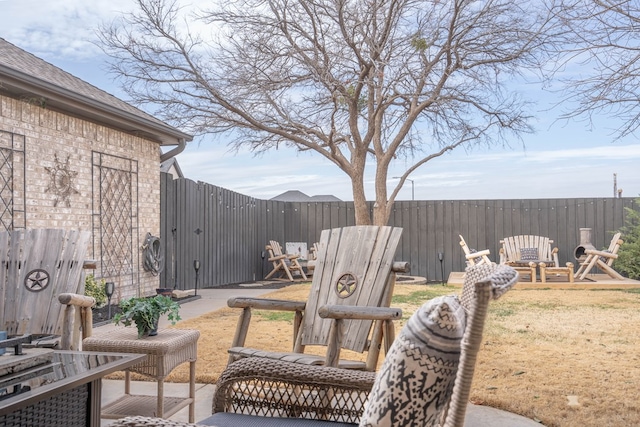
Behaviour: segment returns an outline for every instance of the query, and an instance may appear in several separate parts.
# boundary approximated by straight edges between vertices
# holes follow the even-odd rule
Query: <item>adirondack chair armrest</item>
[[[506,264],[507,259],[505,250],[503,249],[505,248],[500,248],[499,253],[500,260],[500,264]]]
[[[58,301],[65,306],[60,344],[60,348],[64,350],[78,350],[82,347],[80,341],[92,335],[92,314],[91,309],[96,303],[95,298],[73,293],[63,293],[58,296]]]
[[[306,307],[306,302],[259,298],[234,297],[229,299],[227,302],[228,307],[233,308],[243,308],[242,312],[239,317],[236,330],[231,347],[244,347],[248,331],[251,318],[251,309],[295,312],[293,331],[294,346],[302,322],[303,314]],[[229,364],[235,359],[232,354],[229,359]]]
[[[64,305],[72,305],[82,307],[90,307],[94,306],[96,302],[94,298],[87,296],[78,294],[70,293],[63,293],[58,296],[59,302]]]
[[[559,249],[556,247],[554,247],[551,252],[551,257],[554,263],[555,268],[556,267],[560,267],[559,259],[558,255]]]
[[[275,256],[268,258],[269,263],[270,262],[277,261],[279,260],[286,259],[288,258],[288,255],[277,255],[279,256]]]
[[[384,307],[367,307],[355,306],[333,305],[324,305],[318,311],[321,318],[342,319],[352,319],[375,320],[391,320],[400,319],[402,316],[402,310],[398,308]]]
[[[619,255],[606,251],[594,250],[588,249],[584,252],[588,255],[592,255],[601,256],[607,258],[617,258],[618,256]]]
[[[235,297],[229,299],[227,302],[228,307],[235,308],[252,308],[264,310],[296,311],[304,311],[307,302],[286,300],[271,299],[257,298]]]
[[[486,256],[490,255],[490,250],[487,249],[485,250],[473,252],[468,255],[465,256],[467,260],[468,259],[472,259],[486,255]]]
[[[410,270],[410,263],[405,261],[395,261],[392,266],[391,271],[395,273],[408,273]]]

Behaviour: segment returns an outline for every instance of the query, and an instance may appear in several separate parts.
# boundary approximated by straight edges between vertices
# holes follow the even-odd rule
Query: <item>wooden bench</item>
[[[530,276],[532,283],[536,282],[536,267],[540,267],[540,275],[542,283],[546,283],[548,274],[567,275],[568,281],[573,283],[573,263],[568,262],[565,266],[560,266],[557,247],[552,248],[553,240],[543,236],[529,235],[518,235],[505,238],[499,242],[503,245],[500,250],[500,263],[510,265],[519,272]]]

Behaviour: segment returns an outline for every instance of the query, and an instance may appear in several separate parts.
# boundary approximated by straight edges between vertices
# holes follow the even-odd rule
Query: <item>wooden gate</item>
[[[83,293],[84,287],[82,271],[91,233],[87,231],[69,231],[54,229],[27,229],[0,232],[0,296],[2,300],[0,306],[0,329],[6,330],[9,336],[29,334],[38,335],[60,335],[62,323],[61,316],[63,306],[58,301],[58,295],[62,293]]]

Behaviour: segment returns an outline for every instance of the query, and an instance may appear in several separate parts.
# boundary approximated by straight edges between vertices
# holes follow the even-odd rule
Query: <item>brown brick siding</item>
[[[160,150],[158,144],[152,141],[103,126],[99,124],[51,110],[36,104],[0,95],[0,130],[25,136],[26,228],[52,228],[92,230],[93,189],[92,180],[92,152],[98,152],[138,161],[137,217],[139,245],[143,243],[147,232],[157,236],[159,232],[159,210],[160,206],[159,169]],[[70,207],[50,189],[51,176],[47,168],[56,168],[56,154],[59,163],[65,163],[69,158],[69,170],[78,174],[73,179],[73,187],[77,192],[68,196]],[[158,278],[143,270],[141,248],[134,248],[134,255],[139,256],[139,283],[122,284],[118,290],[117,298],[136,295],[139,290],[142,295],[153,295],[158,284]],[[94,235],[90,254],[95,260],[100,260],[99,236]],[[16,178],[21,179],[22,170],[18,170]],[[99,265],[95,276],[100,277]]]

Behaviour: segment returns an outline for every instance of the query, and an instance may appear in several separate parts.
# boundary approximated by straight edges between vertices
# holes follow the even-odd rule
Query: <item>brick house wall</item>
[[[130,134],[83,119],[50,109],[45,105],[0,95],[0,148],[12,153],[11,182],[13,186],[12,224],[1,228],[49,228],[92,230],[92,245],[88,253],[98,263],[93,275],[116,283],[114,302],[129,296],[154,294],[158,284],[158,276],[144,270],[141,247],[147,234],[159,235],[160,186],[159,181],[160,147],[157,142]],[[126,274],[105,270],[103,248],[110,230],[101,228],[104,216],[100,201],[112,184],[108,183],[101,189],[100,176],[108,176],[112,168],[122,166],[135,177],[131,182],[129,214],[111,220],[116,228],[129,221],[122,229],[131,233],[122,247],[130,251],[130,260],[126,262]],[[116,193],[106,204],[118,208],[123,202]],[[0,192],[0,198],[7,198],[7,187]],[[116,255],[124,249],[115,249]],[[127,185],[121,187],[128,191]]]

